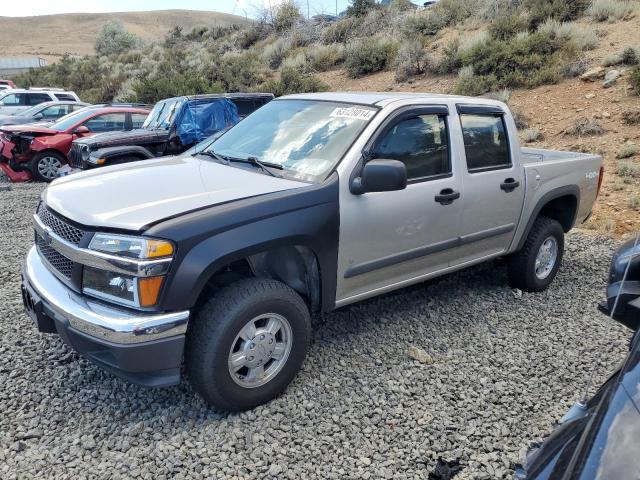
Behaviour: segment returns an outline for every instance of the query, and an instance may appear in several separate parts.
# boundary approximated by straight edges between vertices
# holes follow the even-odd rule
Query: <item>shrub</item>
[[[439,0],[439,2],[432,8],[433,14],[441,16],[444,20],[446,26],[457,24],[475,16],[478,10],[478,1],[470,0]]]
[[[117,54],[131,50],[138,47],[142,44],[141,40],[135,35],[127,31],[121,22],[110,21],[104,25],[98,34],[95,43],[95,50],[98,55],[103,56]]]
[[[538,129],[534,128],[529,128],[522,131],[521,135],[523,142],[528,143],[532,143],[538,141],[542,139],[542,135],[540,131]]]
[[[609,67],[619,65],[623,63],[622,56],[620,53],[612,53],[614,54],[609,54],[602,58],[601,65],[605,67]]]
[[[250,51],[241,53],[235,52],[231,52],[224,55],[211,64],[208,74],[213,81],[221,85],[224,90],[230,92],[245,91],[255,87],[263,82],[263,75],[260,68],[260,63],[257,56]]]
[[[626,160],[618,162],[616,171],[617,175],[621,177],[625,182],[636,178],[640,178],[640,165],[634,163],[630,160]]]
[[[419,41],[410,41],[401,45],[399,49],[396,61],[395,79],[399,82],[403,82],[410,78],[424,73],[429,69],[433,69],[435,64],[433,57],[425,50]]]
[[[595,119],[583,118],[578,119],[566,129],[564,133],[567,135],[580,136],[594,136],[603,134],[605,131],[604,127]]]
[[[634,195],[629,198],[628,204],[630,208],[635,209],[640,209],[640,196]]]
[[[295,69],[291,68],[283,68],[278,79],[272,79],[261,85],[260,90],[273,93],[277,96],[298,93],[304,93],[322,91],[328,90],[328,86],[323,82],[313,75],[301,73]]]
[[[621,54],[621,63],[628,65],[637,65],[640,61],[640,50],[633,47],[626,47]]]
[[[630,144],[625,144],[620,150],[616,156],[616,158],[621,159],[626,159],[635,156],[640,150],[636,145]]]
[[[564,42],[569,43],[574,47],[581,51],[587,50],[591,50],[597,47],[598,43],[598,38],[596,32],[591,29],[583,29],[573,22],[566,22],[562,23],[553,19],[549,19],[538,27],[538,31],[554,39]]]
[[[313,69],[320,72],[332,70],[333,69],[340,64],[344,62],[345,58],[345,47],[341,44],[333,44],[329,45],[317,45],[313,47],[308,51],[307,55]]]
[[[261,55],[263,60],[268,67],[275,70],[275,69],[279,68],[282,62],[288,53],[291,47],[288,40],[279,37],[276,41],[265,46]]]
[[[463,65],[459,53],[460,47],[460,43],[459,39],[455,39],[444,47],[442,52],[442,56],[437,70],[441,73],[452,73],[460,69]]]
[[[583,74],[588,70],[589,66],[589,61],[587,57],[582,56],[576,60],[564,62],[560,68],[560,75],[564,78],[574,78],[579,76]]]
[[[594,0],[587,13],[595,20],[601,22],[607,21],[612,22],[622,20],[626,20],[632,17],[636,8],[631,2],[622,0]]]
[[[496,17],[489,25],[489,32],[493,38],[504,40],[514,37],[518,32],[527,30],[529,21],[527,17],[518,13],[513,13]]]
[[[468,65],[459,70],[458,76],[458,80],[454,89],[454,93],[459,95],[476,96],[485,93],[489,88],[490,81],[485,77],[476,76],[472,66]]]
[[[287,57],[281,64],[282,69],[294,69],[302,73],[311,73],[311,65],[307,56],[305,52],[299,52],[291,57]]]
[[[507,41],[491,39],[482,42],[478,42],[467,48],[462,47],[458,49],[456,60],[447,59],[447,63],[459,63],[466,66],[472,66],[479,84],[490,90],[502,88],[523,87],[530,88],[544,84],[555,83],[559,78],[559,65],[563,59],[562,42],[542,32],[520,34]]]
[[[504,89],[502,90],[497,91],[493,92],[490,92],[484,95],[485,98],[487,98],[499,101],[508,105],[511,98],[511,91],[508,89]]]
[[[394,41],[385,38],[378,37],[369,39],[360,39],[349,46],[346,51],[345,60],[345,67],[349,75],[354,78],[386,69],[391,66],[396,56],[397,47]]]
[[[402,31],[407,37],[426,36],[432,36],[437,34],[441,30],[446,27],[446,18],[436,13],[432,10],[428,10],[424,11],[419,11],[406,16],[402,27]]]
[[[550,18],[563,22],[574,20],[578,18],[585,13],[589,6],[591,0],[524,0],[523,5],[529,12],[529,25],[531,29],[536,29],[541,24]]]
[[[345,44],[355,35],[355,32],[359,23],[359,19],[352,17],[346,17],[330,25],[324,29],[322,37],[323,43],[328,44],[340,43]]]
[[[390,10],[398,12],[404,12],[413,9],[413,5],[410,0],[392,0],[389,6]]]
[[[273,20],[273,27],[278,32],[285,32],[291,30],[299,21],[304,20],[297,5],[291,0],[285,0],[277,6],[275,12]]]
[[[350,0],[351,5],[347,9],[347,16],[360,17],[364,16],[372,10],[378,8],[378,6],[375,0]]]
[[[622,122],[628,125],[640,125],[640,110],[636,110],[638,111],[626,111],[622,113]]]
[[[640,95],[640,66],[637,66],[631,71],[629,80],[631,87],[633,91],[636,95]]]

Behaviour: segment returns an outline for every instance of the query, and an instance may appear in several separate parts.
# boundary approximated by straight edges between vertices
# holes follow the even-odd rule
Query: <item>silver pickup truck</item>
[[[68,344],[95,363],[140,385],[163,386],[179,383],[182,364],[195,389],[210,405],[227,410],[247,409],[270,400],[285,389],[302,365],[310,338],[310,314],[326,312],[380,294],[499,257],[506,257],[511,285],[531,293],[549,287],[562,261],[565,233],[589,217],[603,177],[600,156],[520,148],[512,115],[505,104],[487,99],[423,94],[371,93],[326,93],[286,96],[261,107],[206,148],[190,155],[119,165],[55,180],[44,193],[34,216],[35,244],[25,260],[22,288],[25,306],[41,332],[56,332]]]

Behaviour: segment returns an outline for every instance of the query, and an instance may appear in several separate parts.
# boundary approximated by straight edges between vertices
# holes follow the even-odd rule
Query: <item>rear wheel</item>
[[[246,279],[230,285],[211,298],[196,314],[188,334],[185,356],[188,375],[194,388],[210,405],[225,410],[242,410],[254,407],[272,399],[284,390],[299,370],[305,357],[310,337],[311,323],[308,308],[300,296],[288,286],[278,281],[267,279]]]
[[[510,257],[508,268],[510,282],[512,286],[528,292],[536,292],[544,290],[551,284],[555,277],[562,261],[564,248],[564,232],[559,222],[543,216],[537,218],[528,236],[524,246],[521,250]]]
[[[61,155],[55,152],[42,152],[35,155],[32,160],[30,167],[33,178],[42,182],[50,182],[58,177],[58,171],[66,162],[65,158]]]

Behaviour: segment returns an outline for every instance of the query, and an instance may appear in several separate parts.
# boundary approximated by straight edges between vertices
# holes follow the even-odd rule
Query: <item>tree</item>
[[[96,39],[95,45],[95,49],[98,55],[111,55],[125,52],[140,46],[142,42],[137,36],[127,31],[121,22],[110,21],[103,26]]]
[[[375,0],[350,0],[351,5],[347,9],[347,15],[352,16],[359,17],[364,16],[370,11],[375,8],[377,8],[377,4]]]

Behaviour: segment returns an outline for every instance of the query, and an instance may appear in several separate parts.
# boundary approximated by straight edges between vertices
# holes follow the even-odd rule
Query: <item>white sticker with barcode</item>
[[[330,116],[337,118],[346,118],[362,120],[367,120],[371,119],[374,115],[376,111],[361,108],[353,107],[339,107],[334,109]]]

